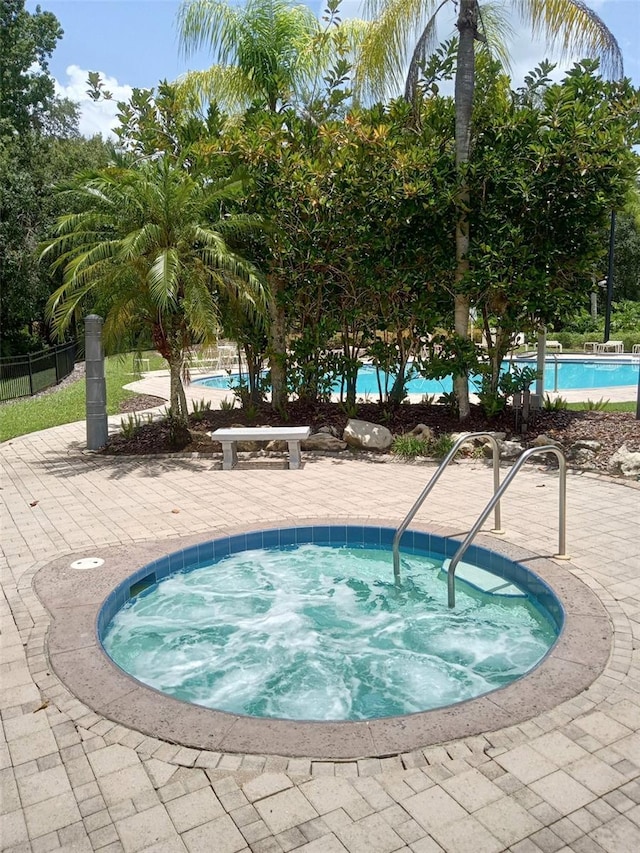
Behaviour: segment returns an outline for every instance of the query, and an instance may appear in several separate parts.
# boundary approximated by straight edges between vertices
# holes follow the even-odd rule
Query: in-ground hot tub
[[[370,521],[329,524],[315,520],[299,520],[299,527],[239,531],[207,542],[194,535],[181,539],[182,549],[167,555],[166,539],[120,546],[104,551],[105,564],[82,575],[84,583],[68,565],[74,555],[62,557],[40,570],[35,580],[36,590],[53,617],[47,639],[50,664],[64,684],[86,705],[108,719],[157,738],[195,748],[230,753],[270,754],[340,760],[396,754],[516,724],[553,708],[585,690],[604,668],[610,651],[610,626],[605,610],[591,590],[563,567],[533,553],[480,533],[468,559],[491,573],[504,593],[512,582],[537,599],[535,618],[542,610],[561,631],[553,647],[531,671],[514,682],[475,698],[431,710],[354,720],[299,720],[214,710],[162,693],[127,674],[107,657],[100,642],[113,616],[131,600],[169,575],[197,577],[198,571],[185,572],[185,567],[248,551],[316,542],[360,547],[372,545],[390,547],[393,530],[383,527],[372,528]],[[459,545],[459,529],[440,527],[435,531],[408,531],[403,539],[403,561],[423,551],[451,556]],[[374,592],[394,596],[388,585],[393,573],[390,550],[384,556],[379,580],[383,587],[373,586]],[[458,595],[474,597],[479,594],[463,581],[458,584]]]
[[[120,667],[140,681],[175,698],[234,714],[302,721],[354,721],[406,715],[466,701],[515,681],[538,664],[557,640],[565,618],[562,606],[548,585],[523,566],[480,547],[473,549],[457,573],[458,596],[455,611],[447,607],[446,558],[453,544],[450,540],[422,533],[405,533],[401,583],[394,583],[390,546],[393,529],[358,526],[314,526],[265,531],[208,542],[188,551],[170,555],[145,566],[121,584],[107,600],[97,624],[105,651]]]

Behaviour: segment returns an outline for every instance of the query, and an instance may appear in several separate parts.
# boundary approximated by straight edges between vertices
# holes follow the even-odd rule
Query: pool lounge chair
[[[623,341],[619,340],[609,340],[602,343],[597,344],[597,353],[603,354],[608,352],[617,353],[624,353],[624,345]]]

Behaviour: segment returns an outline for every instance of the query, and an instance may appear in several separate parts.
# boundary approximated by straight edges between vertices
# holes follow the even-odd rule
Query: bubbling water
[[[544,656],[557,637],[552,622],[527,597],[499,598],[458,584],[455,611],[447,608],[447,584],[440,570],[443,557],[403,555],[402,585],[394,585],[388,550],[306,544],[291,548],[244,551],[194,570],[175,573],[127,603],[113,618],[102,640],[106,651],[121,668],[152,687],[189,702],[237,714],[300,720],[360,720],[411,713],[449,705],[486,693],[525,674]]]

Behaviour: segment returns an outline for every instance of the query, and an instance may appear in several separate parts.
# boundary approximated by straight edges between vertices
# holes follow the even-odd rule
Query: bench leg
[[[300,440],[287,441],[289,453],[289,469],[299,469],[301,466]]]
[[[223,470],[230,470],[234,468],[237,462],[237,454],[235,441],[222,441],[223,461]]]

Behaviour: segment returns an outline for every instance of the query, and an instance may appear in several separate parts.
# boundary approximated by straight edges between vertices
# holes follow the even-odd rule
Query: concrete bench
[[[264,441],[283,440],[288,442],[289,460],[288,468],[293,469],[299,469],[301,464],[300,443],[311,435],[311,427],[275,427],[271,428],[255,427],[238,427],[236,428],[220,428],[210,433],[211,439],[221,442],[223,454],[223,470],[230,470],[237,464],[237,455],[236,442],[241,441]]]

